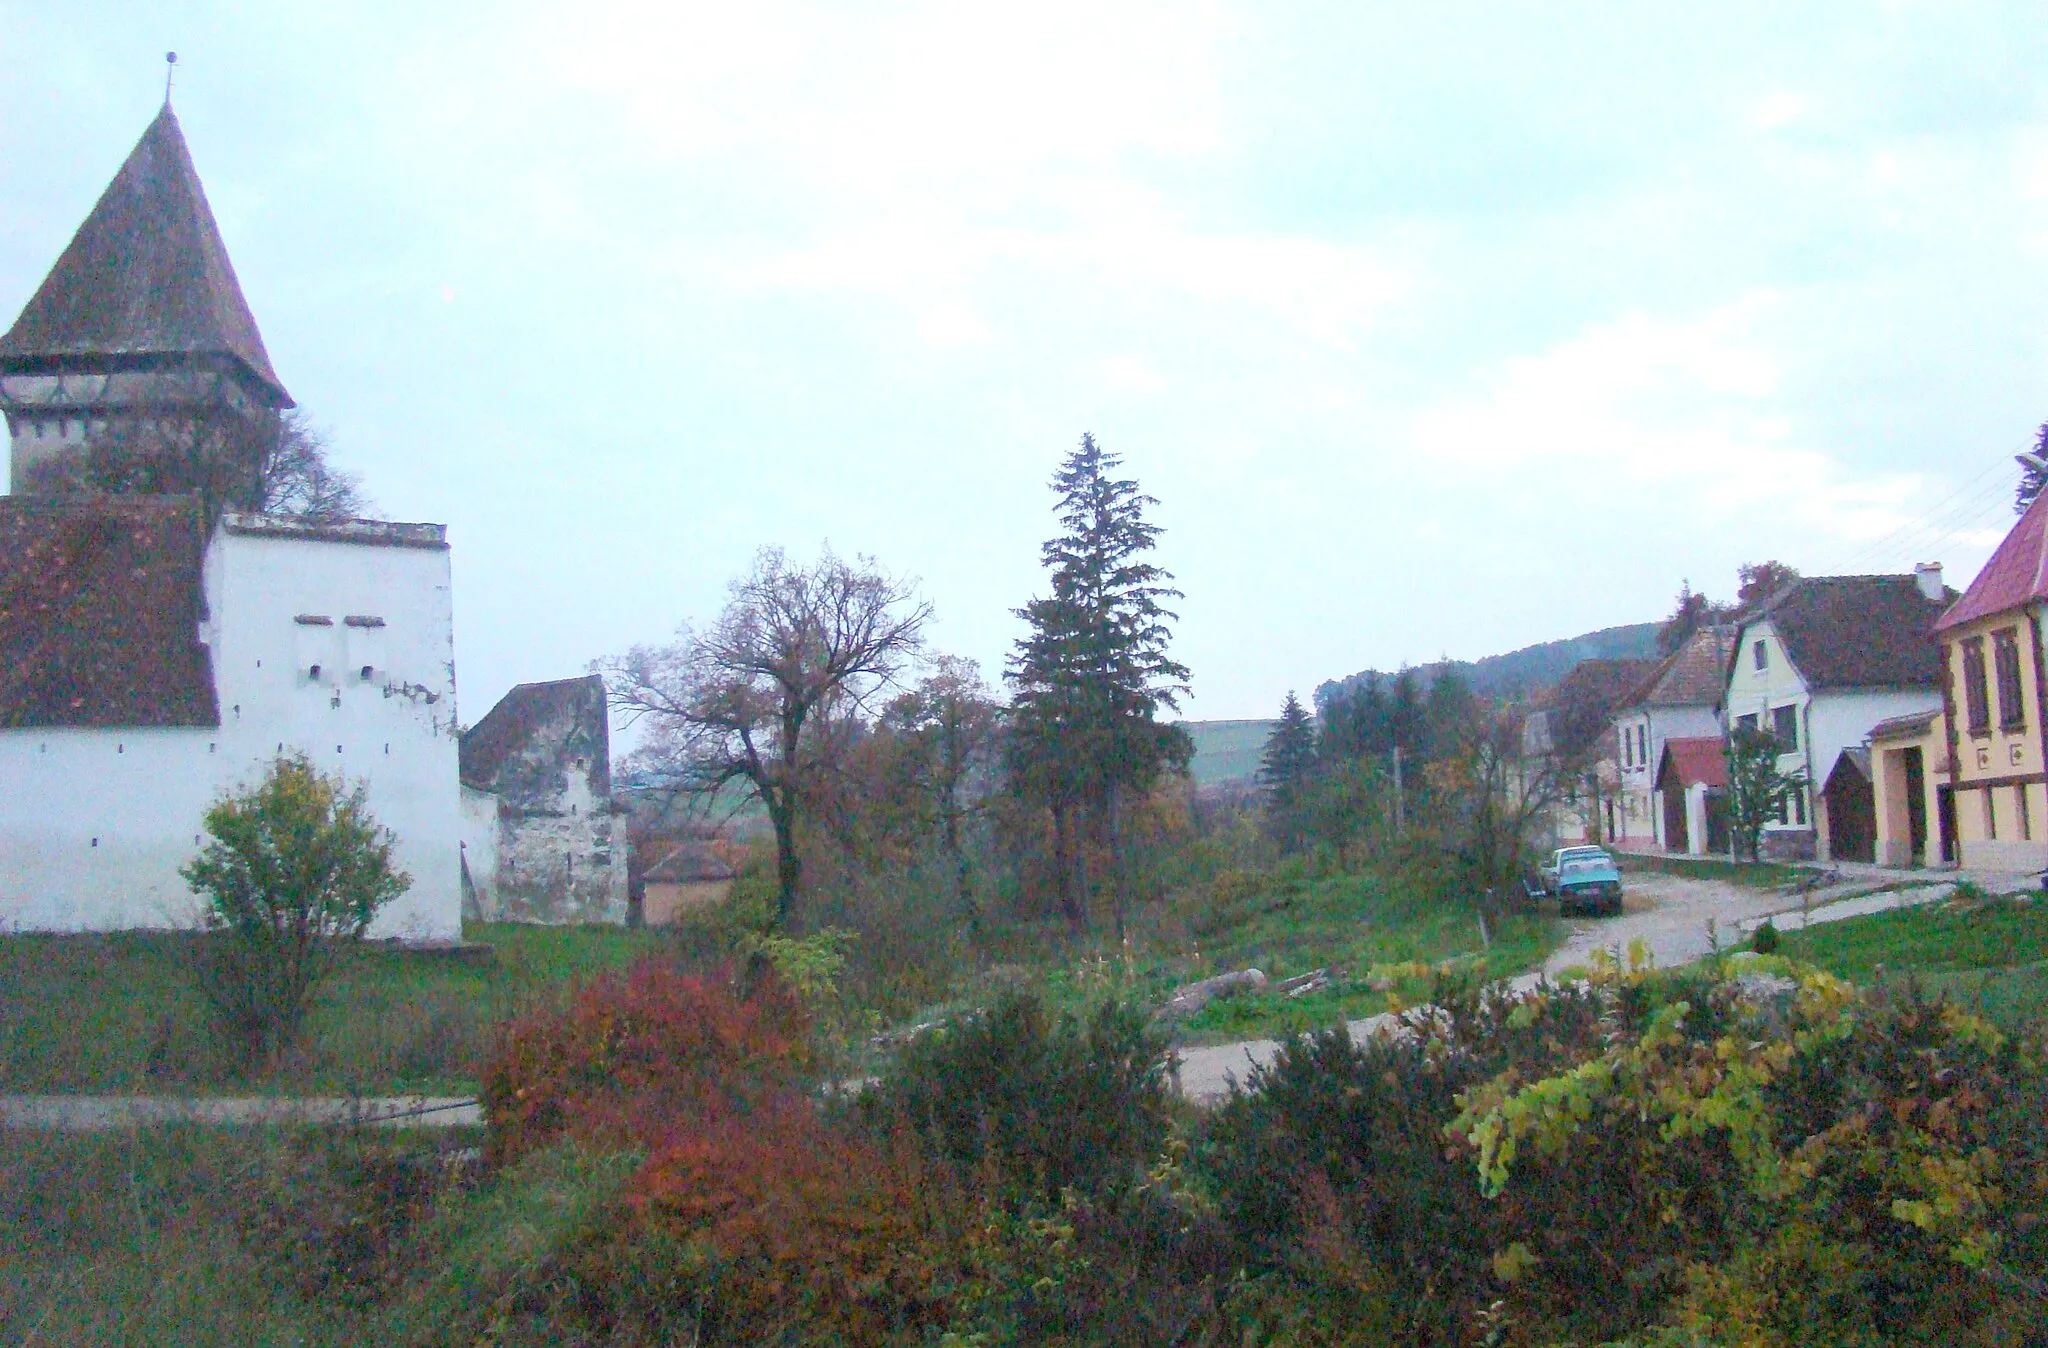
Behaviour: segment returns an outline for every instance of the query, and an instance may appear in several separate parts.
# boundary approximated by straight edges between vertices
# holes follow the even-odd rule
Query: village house
[[[460,739],[465,915],[483,920],[552,923],[626,923],[629,915],[627,828],[624,813],[614,807],[611,788],[607,698],[602,678],[595,674],[566,680],[518,685]]]
[[[315,521],[256,514],[264,457],[292,400],[273,370],[169,105],[152,123],[0,344],[0,399],[9,427],[9,492],[0,507],[0,928],[60,931],[189,925],[199,906],[177,871],[201,847],[203,813],[221,793],[257,783],[279,755],[295,753],[365,786],[369,810],[396,833],[396,859],[412,886],[379,916],[372,934],[426,941],[460,939],[459,811],[450,560],[443,526],[360,520]]]
[[[1543,835],[1551,846],[1614,840],[1621,825],[1621,782],[1615,714],[1618,708],[1633,704],[1660,662],[1648,659],[1593,658],[1576,663],[1557,684],[1539,696],[1523,721],[1521,790],[1529,791],[1533,784],[1556,777],[1557,798],[1546,811]]]
[[[1729,731],[1741,725],[1771,733],[1780,748],[1779,769],[1802,779],[1760,841],[1764,855],[1778,859],[1871,859],[1876,839],[1875,794],[1870,783],[1866,739],[1880,722],[1940,710],[1939,663],[1932,639],[1933,623],[1954,594],[1942,584],[1940,565],[1928,564],[1907,575],[1812,577],[1794,581],[1739,619],[1728,661],[1722,716]]]
[[[2030,504],[1964,594],[1942,615],[1934,628],[1944,677],[1941,713],[1934,725],[1945,741],[1944,772],[1936,774],[1936,818],[1958,863],[1969,869],[2038,873],[2048,866],[2048,700],[2044,701],[2042,608],[2048,601],[2048,496]],[[1922,765],[1923,793],[1928,772]]]
[[[1709,739],[1719,755],[1719,702],[1732,634],[1726,627],[1702,627],[1658,665],[1634,701],[1616,716],[1615,727],[1618,754],[1619,812],[1614,842],[1622,846],[1689,852],[1694,838],[1705,841],[1704,827],[1688,828],[1683,786],[1666,802],[1659,780],[1667,743],[1673,739]],[[1695,755],[1689,749],[1681,760],[1689,767]]]

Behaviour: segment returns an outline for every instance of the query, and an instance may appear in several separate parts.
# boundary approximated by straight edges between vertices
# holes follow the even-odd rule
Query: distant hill
[[[1183,721],[1179,724],[1194,740],[1195,750],[1191,771],[1197,786],[1205,786],[1232,780],[1249,778],[1257,774],[1266,740],[1276,722],[1271,720],[1219,720],[1215,721]]]
[[[1445,669],[1456,670],[1480,697],[1522,697],[1555,683],[1576,664],[1585,659],[1655,658],[1658,654],[1656,639],[1660,624],[1653,622],[1612,627],[1568,639],[1543,643],[1474,661],[1444,661],[1418,667],[1413,672],[1425,688]],[[1319,685],[1314,692],[1317,708],[1325,706],[1332,697],[1351,692],[1369,678],[1391,679],[1392,673],[1368,670]]]

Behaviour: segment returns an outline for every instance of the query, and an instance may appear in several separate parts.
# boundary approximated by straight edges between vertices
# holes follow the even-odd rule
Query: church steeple
[[[294,405],[274,371],[235,274],[175,116],[167,101],[0,344],[0,373],[42,373],[133,368],[198,357],[223,357],[238,363],[255,384],[252,390],[276,408]]]
[[[278,435],[280,409],[295,406],[275,372],[240,287],[174,113],[167,100],[0,344],[0,401],[11,430],[11,491],[61,496],[83,492],[202,493],[213,507],[247,507],[260,493],[261,464]]]

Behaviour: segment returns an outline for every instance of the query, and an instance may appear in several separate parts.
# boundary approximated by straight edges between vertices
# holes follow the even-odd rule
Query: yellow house
[[[1873,727],[1868,742],[1876,831],[1875,861],[1881,865],[1901,867],[1953,863],[1956,831],[1947,720],[1940,710],[1891,718]]]
[[[2048,606],[2048,494],[2030,505],[1965,593],[1935,624],[1942,662],[1945,734],[1952,773],[1956,860],[1966,868],[2030,873],[2048,865],[2048,702],[2044,702],[2042,610]]]

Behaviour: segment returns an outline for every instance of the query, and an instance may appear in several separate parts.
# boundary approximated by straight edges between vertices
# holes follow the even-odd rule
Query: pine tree
[[[1268,793],[1268,818],[1286,850],[1295,850],[1306,841],[1300,819],[1302,799],[1316,766],[1316,735],[1312,719],[1291,689],[1285,700],[1279,720],[1265,744],[1259,778]]]
[[[1084,801],[1105,831],[1115,872],[1113,891],[1117,936],[1123,937],[1126,900],[1121,815],[1126,792],[1148,790],[1163,770],[1186,761],[1192,748],[1184,732],[1156,721],[1160,708],[1177,709],[1190,672],[1167,654],[1174,614],[1162,602],[1180,596],[1168,572],[1144,560],[1162,531],[1144,520],[1144,509],[1156,503],[1131,480],[1112,476],[1121,460],[1104,452],[1087,434],[1053,479],[1063,533],[1044,544],[1041,556],[1051,575],[1052,594],[1018,611],[1032,629],[1014,651],[1008,673],[1017,691],[1017,762],[1054,810],[1057,844],[1062,810]]]

